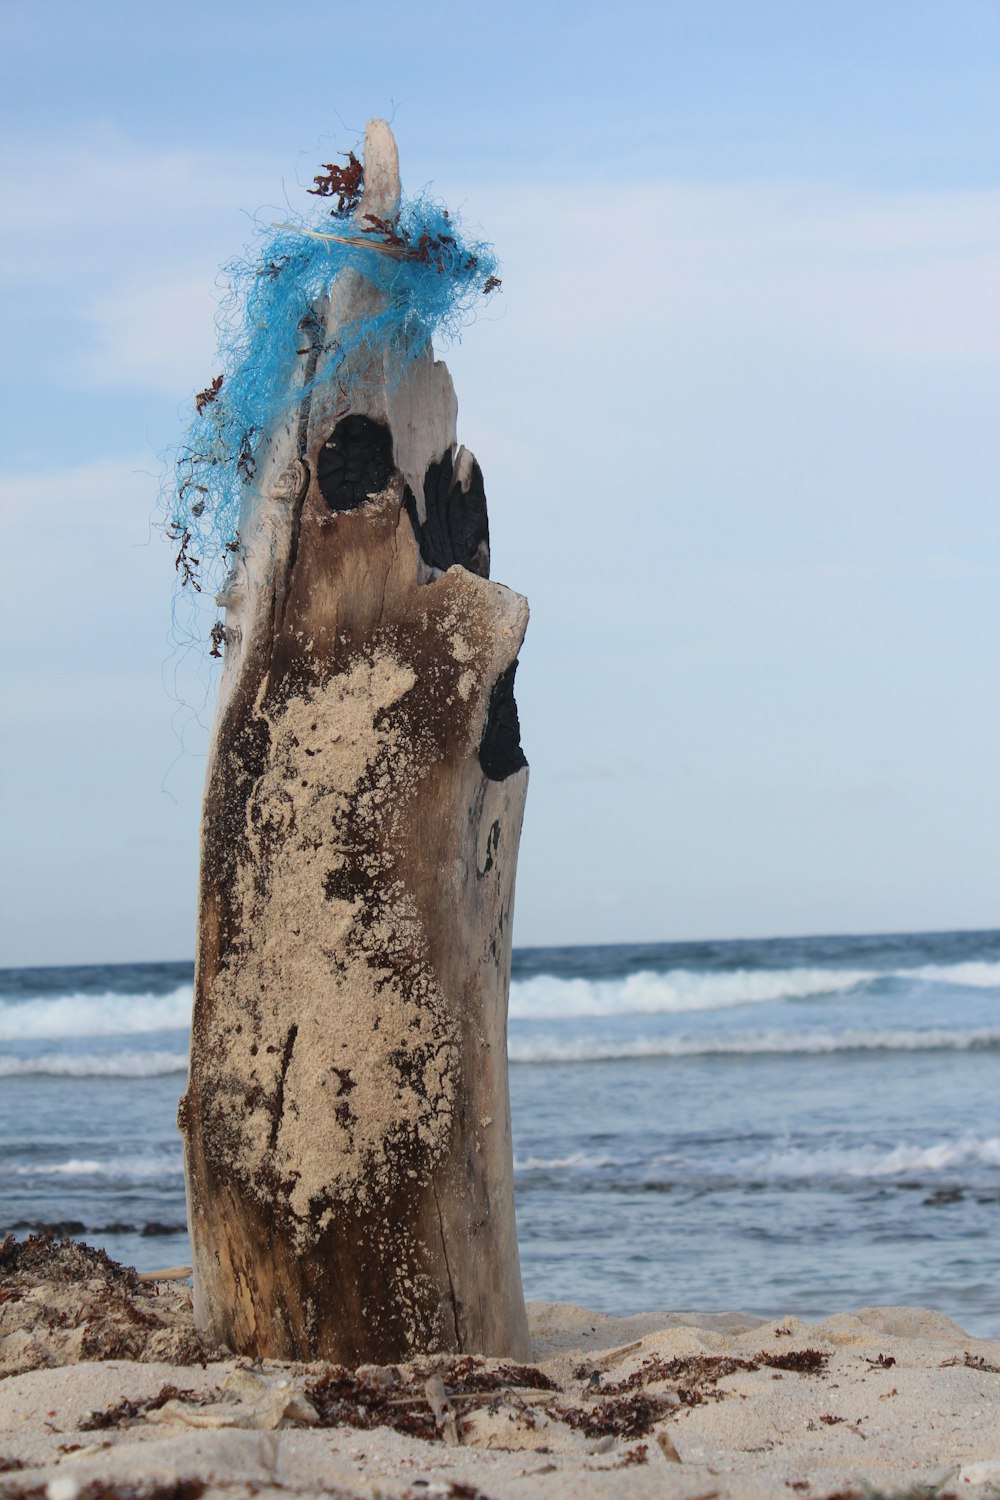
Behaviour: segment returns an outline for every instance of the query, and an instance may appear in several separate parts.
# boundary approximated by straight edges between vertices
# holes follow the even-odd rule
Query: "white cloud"
[[[213,242],[221,225],[273,198],[279,177],[258,160],[251,165],[233,151],[150,151],[113,130],[87,133],[73,142],[45,142],[8,135],[0,152],[0,165],[5,183],[4,279],[43,280],[56,271],[63,290],[71,296],[79,275],[120,274],[138,245],[168,257],[183,243],[192,251],[207,238]]]
[[[466,197],[495,239],[505,263],[508,298],[493,311],[516,325],[519,348],[553,360],[628,348],[636,362],[653,357],[656,343],[753,334],[771,344],[811,344],[874,357],[979,358],[1000,353],[1000,195],[983,191],[879,192],[806,183],[714,185],[652,181],[609,188],[597,208],[589,189],[555,185],[471,186]],[[8,250],[3,278],[10,285],[46,281],[85,330],[83,369],[102,382],[183,393],[210,363],[216,267],[251,237],[247,210],[268,222],[283,194],[278,167],[219,150],[151,152],[110,131],[58,150],[11,140],[6,151]],[[300,186],[288,188],[297,207],[307,203]]]
[[[95,299],[85,314],[94,340],[77,359],[78,374],[108,386],[134,385],[179,396],[194,394],[215,372],[216,338],[214,328],[217,306],[213,284],[203,266],[183,271],[151,267],[147,274],[123,281],[110,292]]]
[[[42,317],[58,311],[61,355],[48,376],[65,384],[82,379],[115,388],[167,392],[183,399],[212,373],[217,269],[253,235],[250,214],[260,209],[265,222],[280,210],[265,205],[281,200],[280,177],[259,161],[250,166],[235,154],[215,150],[150,152],[112,131],[53,149],[28,141],[7,140],[1,167],[5,177],[5,234],[0,284],[20,299],[45,289]]]
[[[157,514],[159,479],[142,461],[109,460],[42,474],[0,477],[0,509],[5,537],[2,599],[8,637],[19,637],[30,658],[43,660],[47,674],[61,673],[68,658],[88,656],[93,664],[123,659],[137,633],[164,646],[172,576],[168,551],[153,523]],[[19,670],[12,660],[7,669],[12,676]],[[29,663],[27,673],[29,681],[37,667]]]
[[[805,184],[716,186],[652,182],[615,188],[604,195],[600,216],[588,196],[564,189],[494,194],[484,208],[504,258],[510,302],[521,330],[572,350],[625,341],[755,333],[772,344],[790,340],[876,356],[977,357],[1000,354],[1000,194],[984,192],[878,193]]]

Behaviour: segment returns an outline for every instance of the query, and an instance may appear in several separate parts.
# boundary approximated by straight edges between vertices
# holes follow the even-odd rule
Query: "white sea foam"
[[[971,961],[947,965],[929,965],[891,970],[803,967],[783,969],[743,969],[724,971],[671,970],[664,973],[644,971],[622,978],[595,980],[580,978],[567,979],[543,974],[512,982],[509,1014],[516,1019],[553,1019],[580,1016],[605,1016],[696,1012],[760,1003],[808,1000],[862,990],[877,981],[898,980],[944,983],[973,988],[1000,987],[1000,962]]]
[[[124,1035],[187,1029],[191,1020],[192,986],[187,984],[166,995],[77,994],[0,1004],[0,1041],[57,1039],[67,1037]]]
[[[59,1163],[21,1165],[14,1168],[15,1174],[22,1177],[97,1177],[123,1180],[146,1181],[166,1176],[175,1177],[184,1173],[179,1148],[177,1153],[154,1155],[125,1155],[109,1159],[73,1158]]]
[[[80,1078],[95,1077],[120,1078],[143,1078],[186,1073],[188,1065],[187,1053],[156,1051],[149,1052],[123,1051],[111,1054],[77,1054],[59,1053],[26,1058],[0,1057],[0,1078],[43,1076]]]
[[[1000,1137],[979,1138],[969,1134],[960,1138],[921,1145],[903,1142],[888,1148],[869,1144],[852,1147],[783,1147],[777,1150],[738,1157],[710,1166],[701,1160],[697,1168],[701,1181],[713,1176],[751,1181],[855,1178],[868,1179],[922,1176],[973,1166],[1000,1168]],[[517,1173],[544,1172],[587,1173],[607,1167],[621,1168],[634,1178],[638,1169],[646,1179],[656,1180],[658,1174],[682,1179],[690,1173],[694,1164],[677,1154],[669,1159],[659,1157],[641,1164],[612,1156],[581,1151],[558,1157],[514,1157],[514,1168]]]
[[[608,1166],[618,1166],[622,1164],[617,1158],[606,1155],[577,1151],[561,1157],[545,1158],[536,1156],[514,1157],[514,1172],[569,1170],[596,1170]]]
[[[876,971],[811,968],[698,972],[681,968],[662,973],[647,971],[612,980],[565,979],[544,974],[511,983],[510,1014],[513,1018],[553,1019],[576,1016],[606,1016],[695,1012],[760,1003],[806,999],[850,991],[878,977]]]
[[[511,982],[510,1011],[511,1019],[550,1019],[701,1012],[756,1004],[807,1001],[865,991],[876,982],[894,979],[922,983],[944,983],[975,989],[1000,988],[1000,962],[969,961],[948,965],[928,965],[891,971],[818,967],[702,971],[680,968],[661,973],[651,970],[611,979],[566,978],[544,973]],[[128,1036],[160,1031],[186,1031],[191,1021],[192,987],[185,983],[168,994],[74,994],[0,1002],[0,1041],[41,1040],[93,1036]]]
[[[930,1028],[923,1030],[875,1030],[849,1029],[836,1033],[793,1033],[771,1030],[717,1038],[689,1037],[653,1037],[618,1039],[612,1037],[562,1038],[546,1035],[524,1038],[513,1035],[508,1048],[511,1063],[578,1063],[649,1058],[762,1055],[803,1055],[861,1051],[964,1051],[1000,1047],[1000,1028],[957,1030]]]
[[[1000,962],[968,961],[950,965],[929,965],[897,971],[898,976],[932,982],[942,982],[964,987],[981,988],[1000,988]]]
[[[979,1138],[967,1135],[957,1140],[940,1141],[930,1145],[900,1144],[887,1149],[870,1146],[850,1148],[787,1148],[760,1158],[747,1158],[735,1164],[735,1171],[770,1178],[856,1177],[869,1178],[921,1175],[951,1171],[969,1165],[1000,1167],[1000,1137]]]

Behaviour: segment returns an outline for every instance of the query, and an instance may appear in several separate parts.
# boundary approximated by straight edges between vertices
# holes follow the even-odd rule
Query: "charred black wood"
[[[317,481],[324,499],[332,511],[350,511],[363,504],[369,497],[385,491],[395,471],[391,433],[387,426],[366,416],[353,414],[339,421],[319,451],[317,463]]]
[[[492,689],[487,717],[479,752],[480,765],[490,780],[502,781],[528,764],[521,745],[519,719],[514,693],[514,680],[518,664],[516,659],[498,678]]]
[[[448,451],[441,460],[428,466],[424,482],[426,520],[421,523],[414,496],[407,488],[404,500],[424,562],[429,566],[444,571],[457,564],[484,578],[489,578],[489,533],[486,497],[482,473],[478,463],[473,459],[467,490],[456,481],[452,455]]]

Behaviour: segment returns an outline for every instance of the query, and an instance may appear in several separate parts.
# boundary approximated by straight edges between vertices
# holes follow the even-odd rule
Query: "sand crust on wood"
[[[450,1124],[457,1054],[444,998],[423,953],[419,924],[406,892],[392,882],[383,853],[394,812],[427,771],[391,713],[417,681],[413,668],[387,652],[371,652],[328,681],[287,698],[269,720],[271,747],[267,765],[247,808],[246,837],[250,858],[239,869],[240,926],[249,938],[214,980],[204,1045],[219,1062],[206,1120],[234,1171],[253,1192],[280,1183],[299,1240],[314,1239],[326,1225],[333,1200],[360,1199],[387,1188],[401,1151],[416,1146],[411,1161],[432,1160],[443,1148]],[[365,896],[379,889],[377,907]]]

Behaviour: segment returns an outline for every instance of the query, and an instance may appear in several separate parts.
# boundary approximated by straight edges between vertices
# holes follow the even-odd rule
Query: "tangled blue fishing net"
[[[392,220],[353,218],[363,183],[361,164],[351,152],[344,168],[331,165],[312,191],[318,197],[337,197],[336,207],[315,218],[260,230],[249,252],[223,269],[228,290],[219,314],[220,373],[195,399],[196,410],[176,461],[176,485],[168,501],[167,535],[180,546],[175,563],[181,585],[218,584],[238,543],[239,518],[271,432],[319,387],[335,383],[339,405],[348,408],[368,350],[384,355],[389,383],[401,381],[409,363],[433,340],[453,342],[474,315],[477,303],[500,285],[492,246],[464,235],[460,219],[425,194],[403,202]],[[315,311],[348,269],[378,288],[372,312],[338,328],[334,345],[319,344],[325,335]],[[311,346],[319,363],[296,385],[294,374]]]

